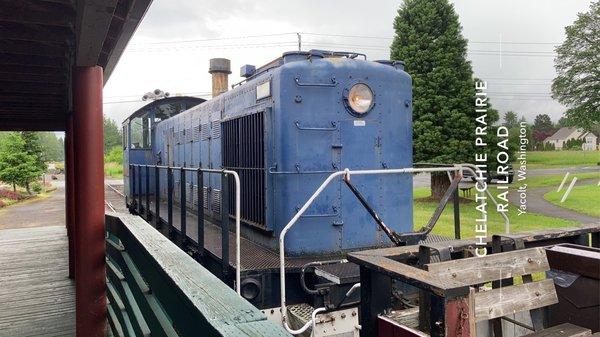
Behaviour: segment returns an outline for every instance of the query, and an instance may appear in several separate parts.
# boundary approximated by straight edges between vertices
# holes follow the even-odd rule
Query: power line
[[[561,43],[559,42],[538,42],[516,41],[485,41],[469,40],[469,43],[488,44],[504,44],[527,45],[556,45]],[[318,33],[302,32],[301,34],[307,35],[336,37],[351,38],[377,39],[382,40],[392,40],[395,38],[393,37],[373,36],[357,35],[333,34]]]
[[[257,38],[270,37],[292,35],[298,34],[294,32],[288,32],[286,33],[263,34],[259,35],[252,35],[233,37],[210,38],[202,39],[179,40],[165,41],[152,42],[136,43],[132,44],[132,46],[143,45],[154,45],[169,44],[186,43],[207,42],[211,41],[232,40],[240,39]]]
[[[242,44],[222,45],[216,45],[200,46],[202,45],[194,46],[170,47],[157,47],[135,48],[130,49],[127,51],[134,52],[144,52],[179,51],[193,49],[219,49],[242,48],[258,48],[281,47],[296,46],[296,42],[285,42],[281,41],[283,42],[271,43]]]

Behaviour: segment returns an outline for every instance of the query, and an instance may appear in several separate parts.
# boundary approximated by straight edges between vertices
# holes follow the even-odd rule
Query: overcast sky
[[[314,48],[363,52],[372,60],[389,58],[389,47],[394,33],[392,23],[402,1],[312,0],[258,0],[254,1],[234,0],[155,0],[123,55],[104,90],[105,114],[119,123],[133,111],[145,104],[140,99],[143,94],[157,88],[176,94],[207,95],[210,91],[210,76],[207,72],[209,59],[215,57],[229,58],[232,62],[231,83],[239,81],[239,68],[245,64],[262,65],[288,51],[297,49],[297,32],[301,32],[303,51]],[[556,121],[566,109],[550,98],[550,83],[555,74],[553,64],[554,46],[564,41],[564,27],[575,21],[577,13],[588,11],[591,0],[461,0],[453,2],[463,28],[463,34],[469,41],[469,58],[472,62],[475,75],[487,81],[492,104],[502,112],[513,110],[531,120],[537,113],[548,113]]]

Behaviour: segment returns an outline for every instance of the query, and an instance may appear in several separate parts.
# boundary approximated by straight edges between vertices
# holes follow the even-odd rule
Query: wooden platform
[[[4,337],[39,336],[55,337],[60,336],[73,336],[75,332],[75,289],[74,282],[68,279],[68,246],[65,227],[47,227],[0,230],[0,336]]]

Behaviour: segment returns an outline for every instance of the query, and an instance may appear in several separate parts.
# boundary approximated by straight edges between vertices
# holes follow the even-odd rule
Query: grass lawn
[[[528,188],[535,187],[554,186],[558,187],[564,178],[564,173],[559,175],[550,175],[527,177],[524,183],[527,183]],[[575,177],[580,181],[584,179],[600,179],[600,172],[587,172],[585,173],[571,173],[567,180],[566,185]],[[515,179],[513,186],[517,186],[521,183]]]
[[[510,220],[510,226],[511,232],[516,232],[536,230],[552,228],[560,228],[577,226],[578,222],[548,217],[542,215],[529,213],[518,216],[515,207],[511,205],[508,216]],[[430,196],[428,188],[416,188],[414,192],[414,225],[416,231],[427,223],[437,207],[437,203],[422,200],[418,200]],[[460,204],[461,233],[463,238],[471,237],[475,237],[475,220],[480,217],[480,212],[475,209],[476,202],[469,202]],[[450,237],[454,237],[454,229],[453,208],[451,202],[443,212],[434,229],[433,233]],[[487,208],[488,212],[488,237],[495,233],[504,233],[504,220],[495,210],[491,201]]]
[[[104,168],[105,176],[110,178],[119,179],[123,177],[123,165],[118,163],[112,162],[108,162],[104,164]]]
[[[559,203],[566,190],[564,187],[561,192],[552,191],[545,194],[544,198],[556,205],[589,215],[600,217],[600,186],[597,186],[597,182],[592,184],[572,187],[573,188],[567,199],[564,203]]]
[[[600,151],[531,151],[527,153],[527,162],[528,168],[534,169],[535,168],[554,168],[561,167],[584,166],[596,166],[600,160]]]

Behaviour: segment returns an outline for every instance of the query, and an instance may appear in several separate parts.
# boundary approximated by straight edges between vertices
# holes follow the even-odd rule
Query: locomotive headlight
[[[357,83],[350,88],[347,99],[349,107],[353,110],[353,112],[360,116],[366,113],[371,109],[373,105],[374,97],[373,93],[369,86],[365,84],[361,83]]]

